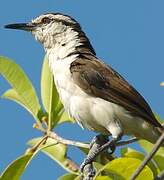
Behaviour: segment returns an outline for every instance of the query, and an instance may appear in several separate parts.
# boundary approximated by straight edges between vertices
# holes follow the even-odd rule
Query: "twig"
[[[117,142],[116,145],[117,146],[121,146],[129,144],[135,142],[139,140],[139,139],[135,137],[124,141]]]
[[[83,148],[89,148],[89,144],[81,142],[69,140],[67,139],[65,139],[59,136],[54,132],[50,132],[52,131],[48,132],[47,134],[50,138],[54,139],[60,143],[64,144],[69,145],[75,146]],[[117,142],[116,146],[121,146],[126,145],[130,143],[132,143],[138,140],[137,138],[131,138],[131,139],[124,141]]]
[[[26,152],[26,154],[30,152],[34,153],[38,148],[39,146],[45,143],[48,137],[48,135],[44,135],[46,136],[42,137],[42,139],[32,147],[26,150],[25,154]]]
[[[130,180],[134,180],[140,173],[144,168],[149,161],[150,161],[153,156],[157,151],[160,147],[164,140],[164,131],[163,133],[157,141],[152,150],[145,158],[141,164],[134,173],[134,175],[133,173],[130,179]]]
[[[64,144],[69,145],[80,147],[85,148],[89,148],[89,144],[76,141],[72,141],[72,140],[65,139],[59,136],[54,132],[51,132],[51,131],[47,133],[48,136],[53,139],[60,143]]]

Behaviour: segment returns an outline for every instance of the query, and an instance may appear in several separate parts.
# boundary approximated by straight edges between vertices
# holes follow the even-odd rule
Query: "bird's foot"
[[[109,141],[106,137],[104,138],[103,139],[102,135],[100,136],[96,136],[91,143],[91,148],[88,154],[83,163],[82,163],[80,167],[80,171],[84,174],[85,177],[88,177],[93,178],[94,177],[96,172],[94,168],[92,163],[93,161],[97,156],[101,152],[109,148],[110,148],[111,152],[109,153],[112,154],[115,150],[117,139],[114,138]]]
[[[108,136],[107,136],[100,134],[95,136],[94,137],[91,142],[90,145],[90,149],[92,149],[93,145],[96,144],[98,145],[96,146],[100,146],[108,142],[109,141]]]
[[[96,172],[94,168],[92,163],[95,158],[99,153],[101,147],[107,143],[109,141],[107,136],[102,135],[98,135],[94,137],[90,144],[90,149],[88,154],[84,161],[81,165],[80,170],[84,175],[86,177],[90,178],[90,179],[94,177]]]
[[[82,163],[80,168],[83,169],[82,180],[92,180],[96,173],[96,172],[95,168],[94,168],[92,163],[87,164],[86,165],[84,161],[83,163]]]
[[[87,156],[84,160],[80,167],[80,169],[81,173],[86,174],[84,175],[89,174],[90,174],[90,177],[92,174],[93,178],[96,172],[93,166],[93,163],[92,163],[95,156],[95,152],[96,152],[97,155],[97,152],[96,151],[94,152],[91,154],[89,155],[91,156]]]

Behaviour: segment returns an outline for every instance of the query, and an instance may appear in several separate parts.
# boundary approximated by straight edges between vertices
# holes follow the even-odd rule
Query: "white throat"
[[[44,44],[44,45],[48,58],[52,61],[52,55],[54,61],[63,60],[68,56],[73,53],[75,52],[76,48],[77,47],[81,45],[80,40],[78,37],[78,32],[74,31],[72,28],[68,28],[67,30],[61,33],[57,34],[54,36],[49,36],[45,37],[47,38]],[[49,58],[50,55],[51,58]]]
[[[54,77],[55,84],[59,94],[62,102],[67,110],[70,105],[68,102],[69,102],[70,94],[73,94],[75,89],[74,85],[72,85],[71,81],[70,64],[77,58],[78,54],[79,53],[75,54],[73,53],[76,52],[76,46],[77,48],[80,44],[81,46],[80,40],[78,37],[78,33],[69,28],[66,31],[56,35],[54,39],[50,39],[51,43],[51,45],[53,40],[53,45],[50,49],[47,45],[49,44],[44,44],[47,56],[49,60],[49,65]]]

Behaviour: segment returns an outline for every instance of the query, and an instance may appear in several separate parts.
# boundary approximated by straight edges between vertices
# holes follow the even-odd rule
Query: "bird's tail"
[[[147,133],[144,134],[144,138],[143,136],[142,138],[147,140],[152,143],[155,144],[160,137],[164,131],[164,126],[163,125],[159,127],[155,127],[151,126],[151,130],[150,128],[148,132],[147,130]],[[162,145],[161,147],[164,147],[164,141]]]

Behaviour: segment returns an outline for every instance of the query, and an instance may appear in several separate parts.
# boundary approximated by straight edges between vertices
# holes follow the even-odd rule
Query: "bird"
[[[84,161],[82,165],[82,172],[87,164],[91,164],[96,155],[106,147],[111,147],[114,151],[116,142],[120,141],[123,135],[132,135],[140,139],[144,139],[152,143],[155,143],[164,130],[163,126],[158,122],[149,105],[136,89],[131,85],[117,72],[110,66],[106,64],[100,59],[96,55],[95,51],[88,38],[79,23],[73,18],[71,16],[60,13],[45,13],[47,14],[42,14],[31,21],[27,23],[8,24],[4,28],[23,30],[31,32],[35,39],[42,44],[49,62],[49,66],[53,75],[55,84],[60,97],[60,99],[69,115],[82,127],[99,133],[101,135],[95,137],[92,142],[92,144],[102,137],[106,138],[108,135],[112,138],[108,141],[105,140],[103,145],[100,143],[96,151],[89,154]]]

